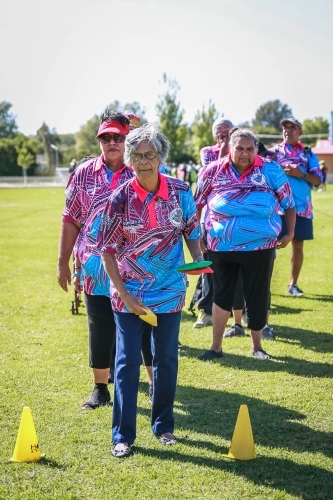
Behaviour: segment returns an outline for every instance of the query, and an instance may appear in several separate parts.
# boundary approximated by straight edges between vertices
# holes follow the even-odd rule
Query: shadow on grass
[[[288,307],[280,305],[273,305],[272,303],[271,308],[271,312],[272,318],[274,318],[274,314],[295,314],[297,315],[305,311],[309,311],[309,309],[302,308],[298,307]]]
[[[285,326],[274,326],[274,333],[279,337],[275,340],[278,342],[283,342],[288,343],[288,340],[294,340],[298,342],[303,348],[315,351],[324,353],[329,352],[333,352],[333,340],[331,335],[326,333],[320,333],[293,327]]]
[[[299,412],[265,402],[259,399],[237,394],[178,385],[175,404],[176,432],[179,427],[186,433],[195,432],[207,436],[208,440],[181,439],[179,442],[194,449],[184,454],[177,452],[177,447],[155,450],[136,448],[140,453],[161,459],[180,461],[215,469],[232,472],[246,478],[256,484],[279,489],[305,499],[330,499],[333,475],[325,470],[312,465],[300,465],[287,459],[280,458],[276,459],[262,456],[257,460],[249,461],[233,461],[223,458],[221,454],[229,452],[219,445],[221,438],[231,441],[240,405],[245,403],[249,409],[255,444],[266,447],[283,449],[300,453],[321,453],[328,457],[333,458],[333,441],[332,434],[314,430],[301,423],[306,417]],[[151,412],[147,409],[140,407],[138,412],[149,417]],[[218,454],[216,459],[207,456],[207,451]]]
[[[311,377],[320,378],[324,377],[331,378],[333,377],[332,365],[329,363],[316,363],[292,357],[273,357],[272,360],[266,361],[262,361],[258,360],[244,352],[244,356],[228,353],[226,346],[223,358],[206,362],[207,363],[213,362],[224,367],[238,368],[244,370],[260,372],[285,372],[296,375],[308,377],[311,373]],[[180,357],[198,358],[199,355],[203,354],[204,350],[185,346],[180,351]],[[265,347],[269,352],[269,349],[265,343]],[[198,364],[203,362],[198,360]]]
[[[302,413],[263,401],[259,399],[239,394],[208,389],[195,388],[190,386],[177,386],[175,406],[176,420],[176,426],[185,430],[221,437],[231,440],[240,405],[245,403],[249,409],[255,442],[263,446],[283,448],[300,452],[320,453],[333,458],[333,437],[331,433],[314,430],[299,422],[306,418]],[[206,442],[195,442],[195,446],[203,446],[214,452],[221,451],[212,441]],[[150,416],[150,410],[140,407],[139,413]]]
[[[302,300],[314,300],[316,301],[329,302],[331,305],[333,301],[333,295],[312,294],[306,294],[305,298],[299,297],[300,298],[290,296],[290,300],[293,301],[297,301],[297,305],[299,306],[299,302],[298,301],[302,302]],[[286,298],[286,294],[282,294],[274,293],[274,296]],[[276,306],[278,310],[280,308],[282,313],[284,309],[284,307],[283,306]],[[306,309],[301,308],[300,311],[304,311]],[[292,311],[292,308],[289,309]],[[287,310],[290,308],[286,308]]]
[[[135,447],[134,452],[161,460],[185,462],[198,466],[203,466],[217,471],[223,471],[233,473],[251,482],[256,485],[277,489],[305,500],[332,500],[332,493],[330,485],[332,482],[332,474],[325,470],[315,466],[297,464],[289,460],[273,458],[261,457],[257,460],[249,461],[232,461],[228,459],[221,459],[221,455],[214,459],[205,457],[201,457],[196,454],[191,456],[182,454],[176,451],[176,447],[171,449],[149,450],[139,447]]]

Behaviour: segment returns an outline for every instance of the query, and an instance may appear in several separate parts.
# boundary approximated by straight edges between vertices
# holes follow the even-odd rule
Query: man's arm
[[[72,254],[75,242],[80,231],[80,228],[74,223],[62,222],[61,226],[60,235],[59,245],[58,260],[58,266],[57,275],[58,283],[64,291],[68,292],[68,284],[71,284],[71,273],[69,265],[70,258]]]
[[[282,167],[285,173],[289,176],[297,178],[302,178],[314,186],[319,186],[322,182],[319,176],[309,173],[305,173],[295,164],[291,164],[283,166]]]

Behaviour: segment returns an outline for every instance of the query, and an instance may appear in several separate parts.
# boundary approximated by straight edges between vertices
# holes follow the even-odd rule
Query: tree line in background
[[[44,122],[34,136],[26,136],[19,132],[15,116],[11,113],[12,104],[3,100],[0,104],[0,176],[15,176],[22,175],[22,170],[28,175],[54,175],[56,163],[56,152],[58,152],[59,166],[68,167],[73,158],[80,159],[85,156],[96,155],[100,153],[99,145],[95,138],[99,123],[99,115],[95,115],[90,119],[76,133],[68,134],[58,134],[55,129],[50,129]],[[157,97],[156,110],[160,127],[169,139],[171,146],[168,162],[177,164],[191,160],[200,164],[199,152],[202,147],[213,144],[211,128],[215,119],[222,115],[211,101],[196,112],[192,125],[185,123],[184,116],[185,112],[178,99],[179,85],[177,81],[170,79],[164,74],[162,83],[164,91]],[[243,123],[238,125],[250,127],[258,134],[267,135],[281,135],[280,121],[284,118],[292,115],[292,109],[286,104],[277,99],[264,103],[258,108],[252,121]],[[303,123],[303,135],[318,134],[319,138],[326,138],[329,130],[329,122],[321,116],[313,119],[306,119]],[[142,123],[147,122],[146,111],[137,100],[123,105],[116,99],[108,105],[116,111],[131,111],[141,118]],[[316,142],[316,138],[305,138],[301,141],[312,147]],[[268,137],[261,139],[267,146],[279,141]],[[38,159],[44,157],[44,163]]]

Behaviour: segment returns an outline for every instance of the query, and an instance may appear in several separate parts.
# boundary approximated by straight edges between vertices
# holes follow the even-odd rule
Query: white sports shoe
[[[304,294],[304,292],[299,288],[297,284],[295,284],[293,285],[288,287],[288,293],[294,296],[299,297],[303,296]]]
[[[203,327],[212,325],[212,315],[208,315],[203,311],[199,311],[199,313],[198,317],[196,321],[193,325],[194,328],[201,328]]]
[[[268,353],[261,349],[262,350],[252,351],[252,355],[258,359],[263,360],[267,360],[271,358],[271,357]]]

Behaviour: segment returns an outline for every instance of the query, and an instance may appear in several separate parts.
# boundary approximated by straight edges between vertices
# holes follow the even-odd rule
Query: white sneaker
[[[212,325],[212,315],[208,315],[203,311],[199,311],[199,313],[198,317],[196,321],[193,325],[193,328],[201,328],[203,327]]]
[[[268,353],[261,349],[262,350],[252,351],[252,355],[258,359],[263,360],[267,360],[271,358],[271,357]]]
[[[288,287],[288,293],[294,296],[300,297],[304,295],[304,292],[299,288],[297,284],[295,284],[293,285]]]

